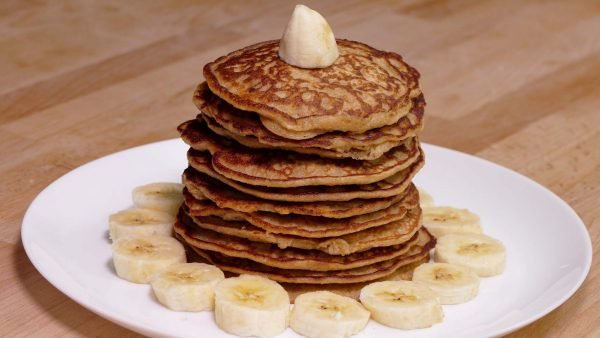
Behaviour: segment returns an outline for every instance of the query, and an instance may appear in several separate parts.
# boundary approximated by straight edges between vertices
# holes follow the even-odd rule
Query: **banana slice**
[[[175,215],[177,212],[183,201],[183,194],[182,196],[183,185],[176,183],[158,182],[136,187],[132,192],[132,197],[134,205],[140,208],[150,209],[162,211]]]
[[[435,206],[434,202],[433,197],[428,193],[420,188],[417,188],[418,190],[420,200],[420,204],[421,208],[426,208]]]
[[[476,297],[479,289],[479,277],[469,268],[452,264],[442,263],[426,263],[421,265],[414,270],[412,280],[426,285],[436,293],[440,298],[440,304],[457,304],[466,302]]]
[[[175,217],[169,213],[148,209],[133,208],[118,212],[109,216],[109,233],[110,237],[113,241],[123,237],[130,236],[153,235],[171,236]]]
[[[438,238],[435,250],[434,259],[437,262],[441,262],[465,266],[470,268],[479,276],[485,277],[497,275],[503,272],[505,265],[505,258],[506,254],[504,245],[499,241],[483,234],[459,233],[442,236]]]
[[[151,285],[155,295],[159,302],[168,308],[177,311],[187,311],[194,312],[214,309],[214,288],[218,282],[224,279],[224,273],[219,269],[212,265],[201,263],[181,263],[172,265],[163,270],[152,280]]]
[[[173,264],[180,263],[184,263],[186,259],[185,251],[183,245],[173,238],[164,236],[155,236],[124,237],[117,240],[112,244],[113,263],[118,276],[126,280],[136,283],[149,283],[158,272]]]
[[[272,337],[281,333],[288,327],[290,308],[289,296],[281,285],[264,277],[249,275],[242,275],[238,277],[226,279],[218,283],[215,289],[215,319],[218,326],[226,332],[240,336]]]
[[[452,233],[481,233],[480,217],[466,209],[460,209],[449,207],[423,207],[422,220],[423,224],[434,236],[439,237]]]
[[[362,305],[352,298],[346,297],[327,291],[316,291],[302,294],[295,299],[294,306],[291,313],[290,322],[290,327],[296,332],[310,338],[326,338],[348,337],[362,331],[368,322],[370,314]]]
[[[405,330],[430,327],[433,325],[442,321],[444,315],[439,301],[439,297],[429,288],[423,284],[411,281],[386,281],[382,282],[376,282],[366,286],[360,291],[360,301],[371,313],[372,318],[376,321],[384,325]]]

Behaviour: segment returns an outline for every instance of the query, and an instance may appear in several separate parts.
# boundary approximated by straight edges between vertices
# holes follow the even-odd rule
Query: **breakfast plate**
[[[468,303],[444,306],[444,322],[431,328],[402,332],[371,322],[358,337],[397,337],[400,333],[405,337],[475,337],[503,335],[522,327],[545,315],[567,300],[581,285],[590,269],[592,253],[590,237],[582,221],[567,204],[550,191],[526,177],[488,161],[441,147],[423,144],[428,161],[415,179],[416,184],[434,196],[436,204],[467,208],[481,216],[483,230],[487,234],[502,241],[507,249],[507,266],[503,275],[482,279],[479,296]],[[177,139],[136,147],[95,160],[68,173],[51,184],[38,195],[27,210],[22,227],[22,241],[30,260],[43,276],[66,295],[95,313],[132,330],[151,336],[201,336],[206,337],[229,336],[215,325],[212,312],[189,313],[169,311],[156,301],[149,285],[132,284],[117,277],[112,266],[110,241],[107,234],[109,214],[131,206],[131,191],[134,187],[156,181],[180,181],[181,172],[187,167],[186,156],[187,146]],[[298,336],[289,328],[281,337]]]

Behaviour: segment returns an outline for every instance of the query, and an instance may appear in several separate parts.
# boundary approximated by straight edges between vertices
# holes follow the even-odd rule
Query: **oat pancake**
[[[331,255],[347,255],[377,247],[399,245],[409,240],[420,227],[420,209],[408,211],[406,218],[373,228],[338,237],[320,238],[308,238],[291,235],[285,235],[268,232],[245,221],[232,221],[213,216],[191,217],[180,215],[180,222],[188,226],[193,225],[229,236],[244,238],[251,241],[275,244],[281,249],[285,249],[289,247],[307,250],[318,250]]]
[[[388,281],[411,280],[414,269],[420,265],[429,261],[429,255],[424,255],[426,256],[412,263],[404,265],[400,267],[392,273],[384,277],[370,281],[358,283],[342,284],[312,284],[290,283],[280,283],[288,293],[291,303],[295,301],[296,297],[304,293],[318,291],[329,291],[344,296],[359,300],[360,292],[362,288],[371,283],[382,281]]]
[[[425,102],[423,95],[414,98],[412,108],[408,114],[393,124],[379,128],[372,129],[362,133],[340,132],[336,131],[303,140],[292,140],[274,134],[263,126],[257,114],[237,109],[209,91],[205,83],[201,83],[196,89],[194,96],[194,102],[202,112],[213,119],[220,125],[232,133],[243,136],[255,136],[260,143],[274,146],[279,148],[298,147],[334,149],[363,148],[386,142],[398,142],[408,137],[415,136],[422,128],[422,124]]]
[[[401,56],[394,53],[380,51],[361,43],[347,40],[337,40],[338,48],[340,56],[333,65],[320,69],[304,69],[292,66],[281,60],[278,55],[279,41],[269,41],[256,44],[231,53],[207,64],[204,68],[204,76],[212,92],[239,109],[255,112],[286,129],[294,131],[342,131],[363,132],[367,130],[393,124],[410,110],[411,102],[410,98],[420,95],[418,84],[419,73],[403,61]]]
[[[184,187],[183,192],[184,202],[182,206],[185,210],[186,214],[193,216],[206,217],[217,217],[229,221],[246,221],[249,214],[237,211],[232,209],[219,207],[212,201],[208,199],[198,199],[190,193],[187,187]]]
[[[417,241],[403,254],[393,259],[388,260],[358,268],[332,271],[319,271],[292,269],[280,269],[258,263],[248,259],[227,256],[217,252],[204,250],[190,246],[193,251],[214,265],[225,271],[237,274],[254,274],[264,276],[276,281],[285,283],[318,284],[320,288],[325,284],[340,284],[357,283],[375,280],[389,276],[401,267],[421,261],[429,256],[429,252],[435,245],[435,239],[423,227],[418,233]]]
[[[236,181],[254,185],[270,187],[295,187],[313,185],[334,185],[367,184],[379,181],[391,176],[407,168],[419,158],[420,154],[417,138],[409,138],[377,159],[373,161],[345,159],[330,159],[317,156],[294,153],[280,150],[261,150],[245,147],[214,133],[207,128],[205,123],[198,120],[191,120],[179,126],[183,140],[191,146],[193,150],[188,153],[188,157],[199,151],[209,151],[212,156],[211,164],[214,170],[224,176]]]
[[[420,214],[419,202],[414,185],[404,198],[387,208],[374,212],[346,218],[329,218],[318,216],[313,216],[290,214],[285,215],[269,212],[260,212],[246,213],[219,207],[210,200],[199,200],[192,196],[186,188],[184,192],[185,204],[190,215],[202,217],[213,216],[230,221],[244,221],[271,233],[298,236],[310,238],[319,238],[345,235],[390,223],[403,219],[409,210],[418,209]]]
[[[285,149],[304,154],[315,155],[327,158],[349,158],[359,160],[373,160],[378,158],[392,148],[398,145],[398,142],[390,141],[364,148],[334,149],[327,149],[306,147],[302,148],[290,146],[285,147]],[[252,148],[265,149],[284,149],[281,148],[263,144],[258,141],[255,137],[243,136],[233,133],[224,128],[213,119],[205,115],[201,114],[198,118],[204,119],[209,129],[218,135],[232,139],[244,146]]]
[[[421,129],[425,102],[422,95],[413,99],[413,104],[410,112],[395,123],[391,125],[369,130],[364,133],[331,132],[308,139],[302,140],[291,140],[273,133],[266,128],[255,113],[239,110],[210,92],[204,82],[197,87],[194,96],[194,101],[203,113],[198,117],[204,118],[209,128],[218,134],[235,139],[240,143],[250,147],[261,148],[270,147],[287,149],[299,152],[310,153],[332,158],[347,157],[358,159],[375,159],[401,141],[409,137],[415,136]]]
[[[313,138],[320,135],[330,132],[330,130],[318,130],[296,131],[288,129],[282,126],[276,122],[270,119],[263,116],[259,116],[261,123],[266,129],[275,134],[284,138],[292,140],[303,140]]]
[[[365,251],[344,255],[330,255],[318,250],[304,250],[290,247],[285,249],[281,249],[272,244],[252,241],[244,238],[229,236],[210,230],[194,226],[187,226],[177,221],[173,229],[189,245],[207,251],[214,251],[228,256],[248,259],[266,265],[282,269],[299,269],[317,271],[343,270],[361,267],[392,259],[406,253],[414,242],[418,240],[418,233],[403,244],[382,247],[376,247]]]
[[[302,202],[294,202],[274,201],[258,198],[236,190],[221,182],[208,176],[189,168],[183,172],[182,179],[189,192],[197,199],[209,199],[222,208],[227,208],[248,213],[262,211],[275,213],[283,215],[292,214],[319,216],[330,218],[345,218],[374,212],[387,208],[403,199],[403,194],[384,198],[372,199],[356,199],[348,201]]]
[[[424,163],[423,153],[421,152],[419,158],[409,167],[381,181],[369,184],[361,185],[314,186],[310,186],[287,188],[273,188],[257,186],[238,182],[230,179],[220,174],[213,170],[210,153],[195,151],[193,155],[188,157],[189,164],[196,170],[220,181],[240,191],[259,198],[281,201],[296,202],[339,201],[345,201],[358,198],[366,199],[387,197],[404,193],[411,183],[411,181],[416,174],[422,167]]]
[[[401,266],[392,273],[381,278],[359,283],[316,284],[296,283],[289,283],[279,282],[288,293],[291,302],[294,303],[296,297],[304,293],[316,291],[329,291],[344,296],[353,298],[359,300],[360,291],[365,286],[373,282],[391,280],[411,280],[413,274],[413,270],[420,265],[429,261],[429,255],[426,255],[422,258],[412,263]],[[189,261],[206,263],[211,264],[215,264],[198,254],[193,248],[188,247],[187,253]],[[226,271],[224,271],[227,278],[237,276],[238,274]],[[177,236],[180,241],[183,240]],[[205,254],[207,258],[210,255]]]

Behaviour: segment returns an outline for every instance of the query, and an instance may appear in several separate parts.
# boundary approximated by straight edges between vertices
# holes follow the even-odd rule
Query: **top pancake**
[[[298,132],[311,131],[325,132],[330,131],[341,131],[362,132],[394,123],[411,110],[411,98],[421,95],[418,86],[419,73],[403,61],[401,56],[395,53],[380,51],[362,43],[346,40],[336,40],[340,56],[332,66],[319,69],[305,69],[292,66],[281,60],[278,55],[279,40],[259,43],[233,52],[204,66],[204,76],[211,91],[237,108],[258,113],[266,124],[280,125],[284,129]]]

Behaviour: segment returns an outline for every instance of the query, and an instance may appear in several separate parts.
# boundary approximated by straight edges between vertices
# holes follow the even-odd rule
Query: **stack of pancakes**
[[[403,278],[418,264],[426,260],[435,240],[420,224],[419,194],[411,181],[425,161],[416,135],[421,129],[425,103],[418,84],[419,74],[396,54],[379,51],[358,42],[338,40],[339,58],[333,65],[322,69],[302,69],[287,64],[278,57],[278,41],[263,42],[231,53],[206,65],[204,69],[205,82],[199,85],[194,94],[194,102],[201,112],[196,119],[182,123],[178,128],[182,138],[191,147],[188,153],[189,166],[183,174],[185,202],[180,211],[175,230],[177,237],[200,257],[231,273],[249,273],[262,275],[282,283],[293,297],[299,293],[315,289],[332,291],[355,297],[363,284],[374,280]]]

